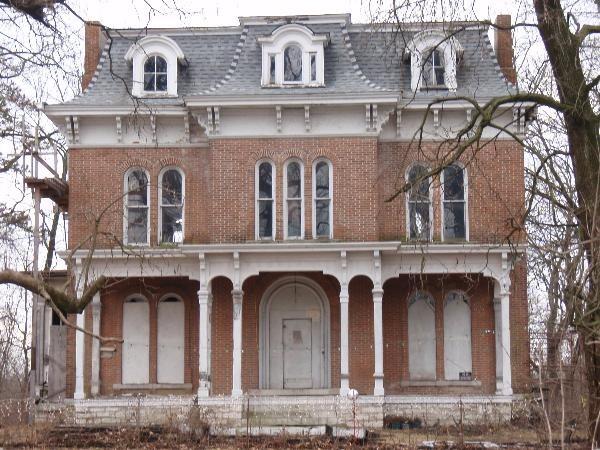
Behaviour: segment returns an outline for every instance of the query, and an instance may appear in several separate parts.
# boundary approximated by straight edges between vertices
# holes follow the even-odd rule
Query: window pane
[[[259,203],[259,238],[268,237],[272,237],[272,228],[273,206],[273,202],[270,200],[266,201],[262,199]]]
[[[444,239],[466,239],[464,202],[444,202]]]
[[[315,169],[315,182],[316,198],[329,198],[329,166],[325,161],[321,161],[316,164]]]
[[[458,165],[452,165],[445,168],[443,173],[444,177],[444,200],[464,200],[464,176],[463,171]]]
[[[423,85],[428,86],[432,85],[432,78],[431,80],[432,75],[433,65],[432,61],[431,54],[430,54],[425,61],[423,65],[422,73]]]
[[[127,239],[129,243],[147,243],[147,236],[148,210],[145,208],[129,208],[128,213]]]
[[[286,48],[284,52],[284,81],[302,81],[302,50],[297,46],[293,45]]]
[[[272,198],[272,167],[270,163],[266,162],[260,164],[259,169],[259,198]]]
[[[424,176],[427,172],[427,168],[423,166],[419,165],[415,165],[410,169],[408,179],[409,183],[413,184],[410,191],[409,198],[412,201],[429,202],[429,179],[425,178],[417,185],[414,184],[420,177]]]
[[[316,53],[312,53],[310,54],[311,74],[311,81],[316,81],[317,79],[316,71],[317,67],[316,62]]]
[[[301,198],[301,175],[300,164],[294,162],[287,165],[287,198]]]
[[[288,202],[287,221],[287,231],[288,237],[301,237],[301,200],[293,200]]]
[[[136,170],[131,172],[128,176],[127,184],[128,188],[127,199],[127,204],[130,206],[147,206],[147,186],[148,184],[145,172],[138,170]]]
[[[423,203],[411,202],[409,205],[409,218],[410,222],[409,239],[428,240],[430,235],[430,222],[429,213],[430,207],[429,203]]]
[[[323,237],[321,236],[329,237],[330,233],[329,214],[329,208],[330,204],[329,200],[316,200],[315,205],[316,237]]]
[[[436,67],[435,70],[435,84],[439,86],[443,86],[445,84],[444,75],[444,68],[442,67]]]
[[[182,205],[182,178],[180,173],[176,170],[167,170],[162,177],[162,204],[169,205]]]
[[[159,56],[156,57],[156,72],[167,72],[167,64],[165,59]]]
[[[276,69],[275,60],[275,55],[270,55],[270,83],[275,83],[275,67]]]
[[[155,77],[154,73],[148,73],[144,74],[144,90],[147,91],[154,91],[155,89]]]
[[[181,243],[183,238],[183,211],[182,207],[173,207],[162,207],[162,231],[161,242]]]
[[[150,73],[155,72],[155,57],[153,56],[147,59],[144,65],[144,72]]]
[[[157,74],[156,77],[156,91],[166,91],[167,89],[167,75],[168,74],[165,73],[161,74]]]

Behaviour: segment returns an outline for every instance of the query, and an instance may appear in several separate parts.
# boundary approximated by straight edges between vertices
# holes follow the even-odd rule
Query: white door
[[[435,315],[433,299],[427,294],[423,293],[418,293],[409,301],[408,316],[409,363],[409,375],[411,380],[436,380],[436,348],[435,325]]]
[[[283,351],[283,388],[296,389],[313,387],[312,380],[312,319],[285,319],[282,321]]]
[[[184,303],[177,298],[171,297],[158,303],[157,328],[157,379],[158,383],[172,383],[179,384],[184,383],[184,335],[185,331],[184,320],[185,312]]]
[[[149,310],[148,303],[142,299],[132,299],[124,303],[123,308],[123,331],[122,358],[122,384],[145,384],[149,383]]]

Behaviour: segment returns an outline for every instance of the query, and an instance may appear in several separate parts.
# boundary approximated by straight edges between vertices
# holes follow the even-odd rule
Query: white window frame
[[[124,209],[123,214],[123,244],[131,246],[146,246],[150,245],[151,221],[151,184],[149,172],[144,168],[139,166],[135,166],[128,169],[125,173],[123,179],[123,184],[124,194],[123,198],[124,202],[123,205]],[[147,203],[146,207],[147,213],[147,227],[146,242],[141,243],[139,242],[130,243],[128,239],[129,211],[128,199],[129,195],[128,179],[130,174],[135,171],[141,171],[145,173],[148,183],[146,187]]]
[[[445,74],[445,65],[443,53],[440,49],[436,48],[431,48],[426,52],[424,62],[423,60],[422,76],[423,80],[430,79],[429,82],[422,81],[426,88],[431,89],[446,89],[445,79],[441,84],[437,83],[436,68],[440,68],[444,70]],[[425,73],[425,65],[430,57],[431,59],[431,70],[429,74]],[[437,54],[439,59],[436,66],[436,61],[434,57],[435,54]]]
[[[469,297],[464,291],[457,289],[453,289],[446,294],[444,298],[443,309],[444,348],[444,380],[457,381],[457,379],[450,378],[447,376],[446,357],[446,352],[448,347],[446,344],[446,327],[447,323],[446,312],[446,308],[450,295],[459,295],[463,297],[469,309],[469,319],[470,361],[470,371],[472,375],[472,380],[474,380],[473,369],[473,313],[471,301]]]
[[[276,164],[270,159],[260,159],[255,165],[255,240],[273,241],[276,240],[277,223],[276,219],[277,215],[276,188]],[[272,170],[272,195],[271,199],[272,203],[272,237],[260,237],[259,203],[261,201],[259,197],[259,166],[264,163],[270,163]],[[265,199],[261,200],[265,202]]]
[[[142,90],[145,95],[159,95],[168,93],[168,84],[170,79],[169,68],[169,63],[163,55],[158,53],[148,54],[144,61],[142,71],[143,69],[143,79],[142,77],[143,83]],[[156,86],[157,79],[156,75],[166,73],[167,77],[167,90],[145,90],[145,77],[146,73],[153,73],[155,76],[154,85]],[[145,63],[151,58],[161,58],[165,60],[165,64],[167,64],[167,72],[157,72],[155,67],[155,72],[145,72]]]
[[[283,182],[283,209],[284,239],[304,239],[305,233],[305,219],[304,186],[304,165],[302,161],[296,158],[293,158],[286,161],[283,168],[284,181]],[[288,236],[288,201],[296,201],[300,200],[301,213],[300,236]],[[300,198],[288,198],[288,166],[293,163],[299,164],[300,170]]]
[[[313,160],[311,176],[312,180],[312,231],[313,239],[333,239],[334,232],[333,225],[333,209],[334,205],[333,200],[334,196],[333,181],[333,166],[331,161],[324,157]],[[322,236],[317,236],[316,221],[316,201],[325,199],[323,198],[316,198],[316,167],[319,162],[326,162],[329,167],[329,216],[329,230],[330,232],[328,237]]]
[[[158,178],[158,196],[157,200],[158,206],[158,234],[157,239],[159,244],[163,243],[162,238],[162,209],[164,206],[168,207],[172,207],[176,205],[162,205],[162,188],[163,190],[162,182],[164,174],[170,170],[175,170],[180,174],[182,181],[182,188],[181,197],[182,201],[181,205],[182,211],[182,237],[181,242],[171,242],[168,244],[183,244],[185,237],[185,180],[186,182],[185,174],[181,168],[176,166],[165,166],[160,172]]]
[[[468,197],[469,186],[468,179],[468,174],[465,166],[459,162],[455,162],[451,164],[460,167],[463,172],[464,219],[465,225],[465,238],[452,238],[449,242],[469,242],[469,215],[468,210],[469,206]],[[444,235],[444,205],[446,201],[444,198],[444,191],[445,187],[444,178],[444,170],[442,170],[440,174],[441,187],[440,192],[441,209],[440,213],[441,219],[441,240],[446,242],[446,238]],[[457,201],[449,201],[449,203],[457,203]]]
[[[433,229],[434,225],[433,210],[433,197],[432,180],[430,176],[428,179],[429,183],[429,234],[427,242],[431,242],[433,239]],[[405,194],[406,200],[405,208],[406,224],[406,237],[408,241],[418,242],[423,240],[412,238],[410,234],[410,205],[412,202],[410,199],[410,190]],[[405,180],[407,184],[409,181],[409,176],[410,172],[414,167],[419,166],[424,167],[427,171],[429,168],[426,164],[419,162],[415,162],[408,167],[405,173]]]

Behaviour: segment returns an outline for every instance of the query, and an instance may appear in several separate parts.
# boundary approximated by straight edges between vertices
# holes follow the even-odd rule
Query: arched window
[[[443,55],[441,51],[437,49],[433,49],[428,52],[423,64],[423,85],[426,87],[445,87],[444,72]]]
[[[285,209],[284,214],[284,222],[285,238],[303,238],[304,234],[304,197],[303,199],[304,186],[303,167],[301,161],[293,160],[286,163],[284,170],[285,179],[284,184]]]
[[[303,53],[301,48],[297,45],[290,45],[285,48],[284,55],[284,82],[302,82],[302,65]]]
[[[468,240],[467,202],[466,187],[466,171],[456,163],[444,168],[442,175],[442,194],[443,198],[442,219],[442,235],[444,240]]]
[[[185,186],[183,173],[178,168],[168,168],[163,170],[159,176],[159,204],[160,208],[159,225],[159,232],[160,242],[169,243],[179,243],[183,242],[184,221],[184,194]]]
[[[319,159],[314,163],[313,178],[313,236],[316,238],[332,238],[332,169],[330,161]]]
[[[150,203],[148,175],[143,169],[137,168],[129,170],[125,176],[125,202],[124,235],[126,244],[148,244],[150,231],[149,222],[149,201]]]
[[[471,310],[468,300],[463,292],[457,291],[452,291],[446,297],[444,303],[444,358],[445,380],[468,380],[472,379],[471,325]]]
[[[158,383],[184,383],[185,339],[185,307],[183,302],[180,298],[173,295],[169,295],[159,301],[157,315],[157,379]]]
[[[147,58],[144,64],[144,91],[149,92],[166,92],[168,84],[167,67],[167,62],[163,57],[155,55]]]
[[[145,384],[149,383],[149,305],[145,298],[141,296],[132,296],[125,301],[123,305],[123,313],[122,334],[123,338],[122,349],[122,384]]]
[[[434,300],[429,293],[422,291],[417,291],[410,297],[408,307],[408,330],[409,352],[409,375],[411,380],[436,380],[436,346],[435,323],[435,304]]]
[[[256,197],[256,233],[257,239],[274,239],[274,232],[275,202],[274,188],[275,172],[273,164],[269,161],[262,161],[257,164],[256,173],[256,189],[255,193]]]
[[[407,209],[408,221],[409,239],[414,240],[429,240],[431,237],[431,208],[430,185],[430,179],[426,178],[420,179],[429,171],[426,167],[420,164],[415,164],[409,170],[407,174],[407,180],[412,186],[410,191],[407,195]]]

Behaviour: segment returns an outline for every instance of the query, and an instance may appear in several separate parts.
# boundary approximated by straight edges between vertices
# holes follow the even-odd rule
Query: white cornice
[[[49,105],[45,103],[41,109],[48,117],[77,116],[113,116],[120,115],[124,116],[132,114],[145,115],[174,116],[183,116],[188,113],[188,109],[184,106],[162,105],[144,105],[142,100],[140,100],[141,105],[136,108],[132,106],[90,105],[72,105],[68,103]]]
[[[189,96],[185,98],[186,105],[190,107],[225,106],[273,106],[278,105],[282,106],[295,105],[343,105],[376,103],[377,104],[395,104],[399,101],[397,93],[390,92],[355,94],[327,94],[319,92],[307,94],[292,94],[270,95],[266,92],[258,95],[246,96],[212,96],[208,95],[194,96]]]

